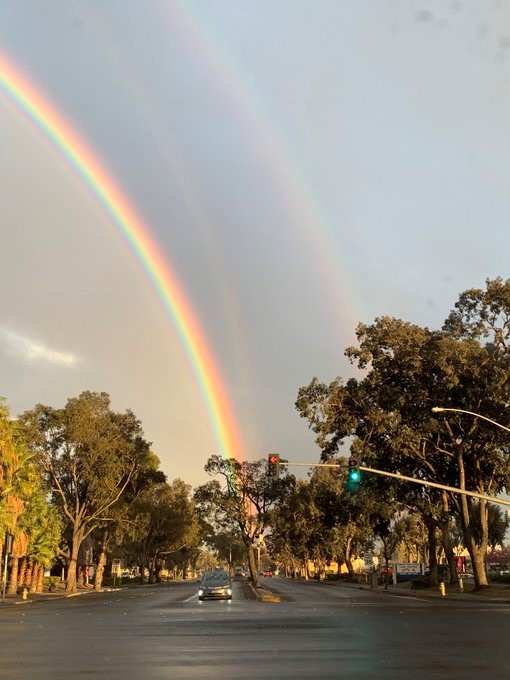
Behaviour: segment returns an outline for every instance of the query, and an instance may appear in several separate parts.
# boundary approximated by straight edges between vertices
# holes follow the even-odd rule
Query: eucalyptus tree
[[[121,497],[111,508],[107,519],[99,523],[92,535],[94,543],[95,566],[94,573],[94,589],[99,592],[102,588],[102,582],[108,554],[111,549],[122,551],[122,546],[133,534],[133,529],[138,526],[138,519],[136,513],[139,506],[137,502],[152,486],[166,483],[166,476],[159,468],[160,463],[159,459],[152,451],[146,450],[140,454],[137,467]]]
[[[199,533],[199,524],[191,492],[191,487],[179,478],[170,483],[157,483],[149,486],[137,497],[130,510],[132,522],[129,534],[123,545],[128,554],[134,555],[140,567],[141,582],[144,582],[146,569],[148,570],[150,583],[158,580],[160,572],[169,556],[186,548],[194,546]]]
[[[214,551],[221,563],[228,563],[230,571],[235,564],[241,563],[245,560],[246,552],[244,544],[238,530],[215,531],[209,524],[205,531],[203,523],[201,535],[202,540],[210,549]]]
[[[358,346],[347,348],[346,355],[361,372],[361,378],[337,379],[327,385],[315,380],[298,392],[297,408],[315,432],[324,458],[331,457],[343,441],[351,441],[354,453],[369,465],[482,494],[495,495],[507,489],[510,479],[510,438],[507,432],[469,414],[448,412],[439,418],[430,413],[433,406],[457,408],[482,414],[498,422],[508,423],[510,360],[508,341],[510,333],[510,281],[486,281],[486,290],[473,289],[462,294],[441,330],[434,331],[394,318],[380,317],[371,325],[360,324],[357,329]],[[449,492],[441,495],[443,531],[451,531],[451,516],[457,512],[462,526],[464,543],[470,554],[477,588],[487,587],[488,583],[484,560],[488,542],[488,509],[486,501],[475,502],[467,496]],[[473,512],[478,514],[477,531],[474,531]]]
[[[213,479],[195,490],[195,501],[201,517],[206,518],[217,532],[230,531],[238,532],[245,547],[252,583],[256,585],[258,574],[254,551],[256,542],[268,525],[270,511],[291,489],[295,481],[293,476],[284,471],[279,479],[274,479],[267,474],[266,464],[264,460],[240,462],[233,458],[225,459],[218,455],[213,455],[206,461],[205,470]]]
[[[488,546],[492,552],[504,546],[506,534],[510,524],[509,518],[506,512],[502,510],[499,506],[491,504],[488,508]],[[471,508],[471,529],[479,541],[480,531],[480,510],[476,501]],[[455,518],[454,537],[458,544],[462,544],[463,540],[463,533],[460,518],[457,514]]]
[[[346,466],[344,458],[327,468],[319,467],[313,473],[309,481],[300,481],[284,501],[271,514],[272,535],[271,542],[276,550],[283,556],[292,555],[291,561],[297,558],[306,568],[309,558],[320,565],[333,559],[338,563],[340,578],[340,567],[344,563],[350,576],[354,576],[353,560],[374,544],[374,526],[381,516],[391,510],[390,499],[387,494],[377,496],[366,484],[357,492],[350,491],[346,479]]]
[[[67,526],[68,544],[68,563],[66,591],[71,593],[76,590],[77,578],[76,569],[80,547],[83,541],[99,525],[112,520],[112,507],[118,502],[136,471],[140,459],[148,452],[149,444],[144,440],[141,424],[131,411],[117,413],[111,410],[109,394],[86,391],[68,400],[64,408],[58,409],[42,405],[24,413],[20,418],[30,448],[36,452],[55,505],[59,510]]]
[[[308,578],[308,561],[318,542],[318,522],[320,513],[313,501],[309,480],[298,480],[286,496],[278,502],[268,515],[268,521],[270,528],[268,543],[272,553],[278,558],[283,560],[286,566],[290,562],[291,572],[294,577],[297,573],[304,573],[305,578]]]
[[[404,540],[409,531],[411,524],[411,518],[405,514],[400,516],[396,515],[392,517],[381,518],[374,528],[375,536],[379,539],[381,547],[381,555],[385,564],[384,575],[385,587],[388,588],[389,580],[389,565],[399,546]]]

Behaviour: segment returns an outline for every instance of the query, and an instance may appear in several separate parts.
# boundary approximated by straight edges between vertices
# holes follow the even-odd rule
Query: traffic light
[[[361,475],[358,464],[357,460],[351,457],[348,460],[348,467],[347,482],[349,490],[354,491],[358,489],[359,484],[361,480]]]
[[[279,454],[273,453],[268,454],[267,467],[267,472],[268,476],[275,479],[279,479],[280,467],[280,458]]]

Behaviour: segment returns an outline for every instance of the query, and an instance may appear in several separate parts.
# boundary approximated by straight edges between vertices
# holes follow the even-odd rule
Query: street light
[[[431,409],[433,413],[444,412],[456,412],[468,414],[473,416],[487,421],[496,426],[509,432],[510,432],[510,428],[507,427],[487,417],[477,413],[470,411],[462,409],[455,408],[451,408],[435,406]]]

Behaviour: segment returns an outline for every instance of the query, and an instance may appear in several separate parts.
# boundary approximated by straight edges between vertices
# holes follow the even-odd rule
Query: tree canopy
[[[353,452],[370,466],[485,494],[495,495],[507,490],[510,479],[510,437],[503,429],[488,425],[475,416],[459,413],[446,413],[438,418],[430,412],[433,406],[456,408],[483,414],[498,422],[506,423],[508,418],[510,375],[510,355],[508,349],[510,326],[510,281],[487,281],[485,290],[473,289],[462,293],[441,330],[433,330],[390,317],[379,317],[370,325],[360,324],[356,332],[358,344],[345,350],[346,355],[361,372],[361,378],[337,379],[327,385],[314,378],[309,385],[300,389],[296,405],[301,416],[307,419],[317,438],[324,460],[335,454],[342,443],[349,442]],[[471,555],[477,588],[488,585],[484,562],[488,539],[488,510],[486,501],[476,502],[467,496],[451,493],[443,498],[443,512],[449,514],[455,511],[460,519],[465,544]],[[477,514],[476,532],[473,523],[473,513]]]

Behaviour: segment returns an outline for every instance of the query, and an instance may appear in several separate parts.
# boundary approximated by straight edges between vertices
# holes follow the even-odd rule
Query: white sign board
[[[373,553],[369,552],[365,552],[364,555],[363,560],[364,558],[364,564],[365,568],[372,568],[373,564]]]
[[[396,568],[398,575],[411,575],[416,576],[422,574],[421,563],[397,563]]]

